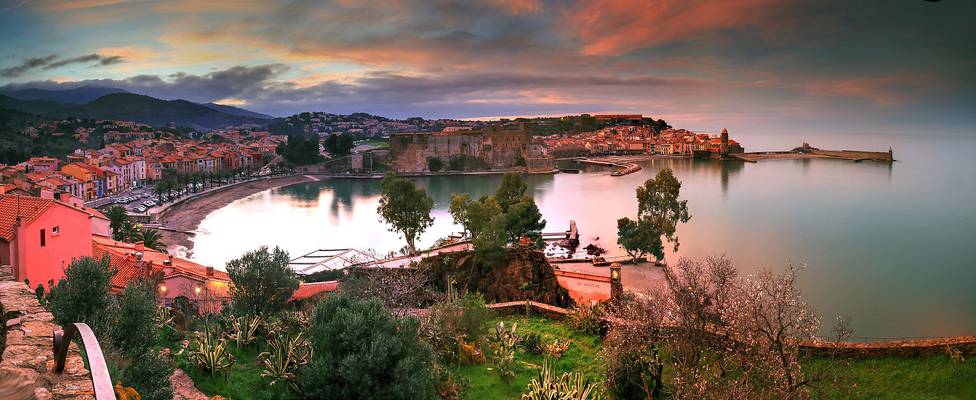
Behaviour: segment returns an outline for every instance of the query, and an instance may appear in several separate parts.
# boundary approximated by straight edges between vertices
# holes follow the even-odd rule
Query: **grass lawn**
[[[976,399],[976,358],[970,358],[963,362],[953,362],[946,355],[917,358],[846,359],[812,358],[804,366],[809,370],[831,368],[840,382],[835,386],[821,384],[822,391],[814,398],[833,399]],[[603,381],[602,363],[597,356],[601,345],[599,337],[580,333],[559,322],[537,317],[507,316],[498,318],[492,322],[505,321],[506,325],[516,321],[519,326],[517,332],[520,336],[530,332],[542,334],[546,339],[572,340],[572,346],[556,363],[558,373],[580,371],[593,381]],[[542,356],[529,354],[519,350],[516,357],[515,382],[511,384],[504,382],[490,364],[459,367],[458,371],[468,382],[469,386],[464,393],[466,399],[518,399],[530,380],[537,376],[543,360]],[[665,369],[665,383],[671,374]]]
[[[976,358],[969,358],[962,362],[953,362],[945,355],[919,358],[844,359],[840,360],[816,358],[810,360],[807,365],[812,368],[833,366],[841,382],[837,387],[824,387],[823,398],[832,399],[913,399],[976,399]]]

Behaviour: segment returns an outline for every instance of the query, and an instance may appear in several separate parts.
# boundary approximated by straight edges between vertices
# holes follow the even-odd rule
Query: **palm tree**
[[[122,240],[123,229],[126,225],[130,224],[128,216],[124,208],[119,206],[112,206],[105,212],[105,216],[110,220],[110,227],[113,233],[113,239],[118,240]]]
[[[162,252],[166,252],[166,245],[161,241],[162,237],[158,230],[154,229],[147,228],[143,228],[138,231],[139,240],[143,242],[143,245],[147,248]]]

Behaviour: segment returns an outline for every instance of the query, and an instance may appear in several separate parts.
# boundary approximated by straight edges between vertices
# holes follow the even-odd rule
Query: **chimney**
[[[143,255],[144,255],[141,251],[137,251],[133,253],[135,260],[136,269],[145,276],[145,275],[149,275],[148,274],[144,272],[143,267],[144,262],[143,261]]]
[[[214,268],[212,267],[207,267],[206,270],[206,274],[208,277],[212,277],[214,274]]]

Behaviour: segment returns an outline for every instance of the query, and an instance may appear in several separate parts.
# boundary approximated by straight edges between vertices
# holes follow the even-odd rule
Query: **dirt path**
[[[313,181],[316,179],[305,176],[287,176],[258,180],[240,184],[193,198],[173,206],[159,214],[158,219],[164,227],[180,231],[195,231],[203,219],[208,215],[234,201],[269,189],[300,183]],[[192,249],[193,243],[189,235],[167,230],[160,230],[163,242],[167,244],[171,252],[181,256],[186,255]]]

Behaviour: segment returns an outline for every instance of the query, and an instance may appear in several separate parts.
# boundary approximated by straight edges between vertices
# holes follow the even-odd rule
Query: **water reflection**
[[[727,254],[744,274],[763,268],[781,268],[789,262],[808,265],[801,279],[802,290],[827,322],[840,313],[853,316],[860,336],[914,336],[976,333],[976,253],[965,251],[972,245],[972,226],[976,226],[976,180],[972,174],[976,163],[968,154],[976,152],[976,141],[950,142],[923,140],[894,146],[919,152],[902,154],[894,165],[867,162],[857,163],[833,160],[789,160],[746,163],[683,159],[649,160],[638,173],[611,178],[609,168],[583,165],[579,174],[538,175],[525,177],[551,231],[565,228],[571,220],[576,220],[583,238],[620,255],[616,242],[616,218],[636,215],[635,188],[663,168],[671,167],[682,182],[682,197],[688,200],[693,219],[679,228],[680,251],[667,253],[667,259]],[[215,267],[260,245],[280,245],[296,256],[318,248],[372,248],[382,253],[402,247],[404,240],[377,220],[379,180],[339,179],[297,185],[245,198],[206,217],[195,240],[194,259]],[[431,177],[414,179],[434,198],[434,224],[418,241],[423,246],[458,230],[447,211],[451,194],[466,193],[475,198],[495,192],[500,176]]]

